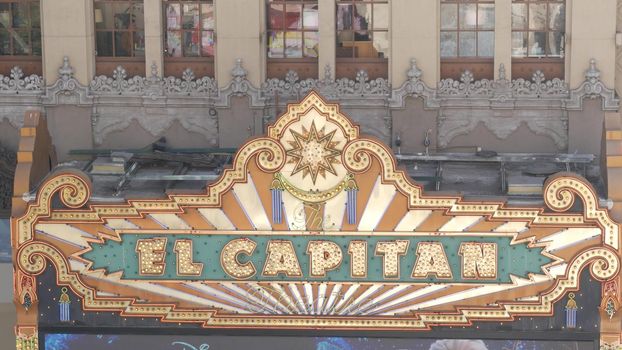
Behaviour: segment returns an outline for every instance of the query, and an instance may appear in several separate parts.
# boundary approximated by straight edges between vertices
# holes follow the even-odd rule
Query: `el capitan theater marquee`
[[[620,227],[598,203],[598,197],[587,181],[570,174],[556,174],[545,183],[543,208],[514,208],[499,202],[467,201],[455,196],[428,196],[402,171],[397,169],[392,151],[381,142],[359,135],[359,130],[338,108],[313,92],[298,104],[294,104],[261,136],[240,147],[230,168],[202,193],[169,195],[157,200],[130,199],[122,203],[93,202],[88,176],[74,171],[57,172],[44,181],[23,215],[12,219],[18,349],[120,349],[125,348],[174,349],[390,349],[515,349],[519,341],[523,349],[594,349],[613,323],[619,324]]]

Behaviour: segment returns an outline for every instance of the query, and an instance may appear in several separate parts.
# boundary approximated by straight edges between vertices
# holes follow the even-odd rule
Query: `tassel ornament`
[[[347,180],[346,185],[344,189],[347,194],[346,209],[348,221],[348,224],[352,225],[356,223],[357,217],[357,194],[359,189],[353,176],[349,175],[350,178]]]
[[[271,184],[270,191],[271,189],[272,209],[272,221],[278,224],[282,223],[283,204],[282,197],[282,193],[284,189],[283,185],[279,178],[275,177]]]
[[[569,293],[568,296],[568,301],[565,308],[566,314],[566,324],[567,328],[576,328],[577,318],[577,305],[575,299],[575,294],[573,293]]]
[[[62,322],[70,322],[70,304],[71,302],[68,294],[67,293],[67,289],[68,288],[64,287],[61,290],[61,294],[59,298],[59,302],[60,320]]]

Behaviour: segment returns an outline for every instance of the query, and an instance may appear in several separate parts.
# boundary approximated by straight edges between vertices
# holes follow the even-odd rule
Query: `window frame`
[[[199,22],[203,19],[202,5],[211,5],[212,11],[212,18],[215,18],[215,5],[213,0],[162,0],[163,18],[163,24],[164,56],[165,60],[176,61],[199,61],[203,62],[210,57],[213,60],[215,52],[213,54],[203,55],[203,44],[202,39],[204,33],[211,33],[214,43],[213,47],[215,51],[216,40],[215,34],[216,32],[215,24],[211,29],[204,29],[200,23],[198,29],[183,29],[183,5],[190,4],[199,6]],[[199,40],[200,46],[197,56],[187,56],[184,49],[185,46],[183,41],[185,33],[191,33],[198,34],[201,40]],[[182,23],[179,29],[169,29],[168,26],[167,4],[179,4],[180,10],[181,11],[179,15]],[[169,32],[177,32],[181,34],[181,46],[182,52],[181,56],[171,56],[168,51],[168,44]]]
[[[567,13],[566,12],[566,0],[512,0],[512,6],[519,4],[524,4],[526,8],[526,16],[525,27],[520,29],[515,29],[514,20],[514,12],[512,8],[511,24],[512,34],[512,51],[511,55],[513,60],[534,59],[546,59],[550,61],[560,60],[564,60],[565,56],[566,32]],[[546,5],[546,23],[544,29],[531,29],[530,16],[530,4],[542,4]],[[545,44],[544,55],[533,55],[529,54],[530,48],[529,33],[544,32]],[[560,30],[554,30],[550,29],[550,4],[561,4],[562,9],[564,16],[564,21]],[[514,33],[525,33],[527,36],[527,51],[524,56],[514,56]],[[561,47],[559,55],[551,55],[546,52],[549,46],[550,34],[558,32],[562,34]]]
[[[356,40],[356,31],[365,31],[369,36],[369,41],[373,45],[375,33],[386,33],[388,40],[390,49],[391,40],[390,35],[390,14],[387,20],[387,28],[375,28],[376,18],[374,5],[379,5],[386,4],[390,11],[390,0],[336,0],[336,20],[337,22],[339,11],[339,5],[350,5],[354,8],[358,4],[367,4],[371,5],[371,13],[370,20],[365,30],[358,30],[353,28],[340,30],[336,22],[335,24],[336,48],[340,48],[339,35],[345,33],[350,33],[353,39],[347,41],[354,43],[358,41],[365,42],[360,40]],[[356,56],[356,50],[352,50],[352,56],[341,56],[336,53],[336,59],[347,59],[360,60],[369,62],[378,61],[388,61],[388,56],[383,53],[383,57],[376,57]],[[354,48],[356,45],[352,44]]]
[[[300,62],[317,62],[319,57],[319,50],[316,56],[310,56],[306,55],[305,37],[305,33],[316,33],[318,45],[319,45],[319,0],[266,0],[266,56],[268,60],[297,60]],[[270,12],[273,5],[281,5],[284,10],[286,5],[300,5],[302,8],[301,17],[303,21],[300,28],[285,28],[285,24],[282,28],[270,28],[270,21],[271,17]],[[287,56],[286,51],[287,33],[300,33],[301,37],[301,56]],[[282,43],[283,49],[283,53],[281,57],[270,57],[270,36],[272,32],[283,32]],[[305,5],[315,5],[318,9],[318,26],[314,28],[305,28],[304,19],[304,13]],[[284,17],[287,11],[282,11]],[[283,17],[283,23],[285,23],[285,19]]]
[[[9,54],[0,54],[0,61],[5,60],[13,60],[17,58],[24,59],[31,61],[40,61],[42,57],[42,42],[41,19],[41,5],[40,0],[0,0],[0,4],[9,4],[9,14],[10,26],[7,28],[0,28],[0,32],[6,32],[9,40]],[[29,5],[27,8],[28,25],[24,27],[15,27],[13,22],[14,18],[13,13],[13,4],[24,4],[24,3]],[[10,33],[12,32],[27,32],[29,44],[28,45],[29,53],[25,53],[15,54],[14,49],[14,40]],[[34,54],[33,37],[33,32],[38,29],[39,35],[39,54]],[[32,7],[35,3],[39,9],[39,17],[38,26],[33,26]]]
[[[494,0],[440,0],[440,6],[453,4],[456,8],[456,24],[455,29],[449,29],[443,28],[442,15],[440,22],[439,47],[439,56],[441,57],[441,61],[445,60],[449,62],[456,60],[466,60],[476,62],[481,62],[494,59],[495,47],[494,38],[495,40],[495,34],[494,16],[496,16],[496,8]],[[460,15],[460,5],[475,5],[475,26],[472,28],[461,28]],[[474,49],[475,55],[468,55],[462,56],[460,50],[460,33],[475,33],[475,47]],[[442,56],[441,50],[443,33],[455,33],[456,37],[456,56]],[[488,5],[492,5],[493,11],[493,23],[491,28],[480,28],[480,20],[479,16],[480,10],[479,4]],[[493,41],[492,46],[492,51],[490,56],[479,56],[480,42],[479,33],[485,32],[492,33],[492,37]]]
[[[143,38],[145,40],[144,15],[144,0],[94,0],[94,4],[93,7],[94,11],[95,47],[97,60],[102,62],[111,61],[120,61],[133,62],[140,61],[144,62],[145,56],[144,47],[143,45],[142,55],[136,55],[137,51],[135,47],[135,34],[142,32]],[[96,11],[98,10],[97,5],[98,3],[103,4],[128,3],[130,11],[130,21],[127,29],[119,29],[115,27],[114,22],[112,28],[98,28],[97,17]],[[121,56],[116,53],[117,44],[116,33],[129,33],[131,38],[130,55],[126,56]],[[97,41],[98,33],[103,33],[111,33],[111,39],[112,46],[111,51],[111,55],[102,56],[99,51]],[[140,4],[143,10],[141,15],[143,16],[143,28],[138,28],[135,26],[136,20],[132,20],[132,18],[136,4]]]

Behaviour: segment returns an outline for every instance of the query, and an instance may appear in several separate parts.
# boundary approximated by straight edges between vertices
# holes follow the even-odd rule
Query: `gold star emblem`
[[[338,142],[332,141],[336,131],[336,129],[326,135],[324,127],[318,131],[313,122],[309,131],[303,125],[302,130],[302,134],[292,130],[290,131],[294,137],[294,141],[288,141],[292,148],[285,153],[292,158],[287,163],[296,163],[292,175],[302,172],[303,179],[310,174],[314,185],[319,174],[326,178],[327,171],[337,176],[337,174],[332,164],[340,164],[339,157],[342,152],[335,148]]]

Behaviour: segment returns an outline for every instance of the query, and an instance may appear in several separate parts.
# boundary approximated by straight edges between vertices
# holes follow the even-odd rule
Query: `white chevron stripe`
[[[525,222],[508,222],[504,224],[503,224],[496,228],[493,232],[500,232],[519,233],[524,231],[527,230],[527,223]]]
[[[391,311],[390,313],[393,314],[415,309],[419,310],[427,308],[468,299],[474,297],[478,297],[502,291],[510,290],[521,287],[546,282],[550,280],[547,276],[541,275],[534,275],[532,280],[514,277],[512,278],[516,285],[502,284],[487,285],[437,298],[421,303],[407,306],[403,308]]]
[[[364,307],[361,308],[360,313],[364,314],[370,311],[370,310],[374,310],[383,305],[386,300],[401,292],[410,286],[406,284],[400,284],[402,285],[397,285],[393,288],[376,297],[371,303],[367,303]]]
[[[431,214],[433,210],[411,210],[406,213],[399,223],[395,229],[395,231],[415,231],[419,225],[427,219]]]
[[[397,191],[395,186],[391,185],[382,184],[380,176],[379,175],[371,193],[357,229],[360,231],[373,231],[381,220],[394,197]]]
[[[345,212],[346,206],[347,194],[344,190],[341,193],[326,202],[324,210],[323,226],[325,231],[337,231],[341,229]]]
[[[341,289],[342,285],[343,284],[336,284],[333,288],[329,296],[328,295],[328,300],[320,312],[321,315],[325,315],[329,313],[330,310],[332,310],[333,305]]]
[[[547,242],[548,244],[544,251],[553,252],[560,249],[565,248],[597,236],[602,234],[601,228],[568,228],[552,234],[541,239],[539,242]]]
[[[125,285],[132,288],[148,291],[152,293],[187,301],[208,307],[220,308],[232,312],[249,313],[247,309],[233,307],[228,305],[209,300],[187,293],[170,288],[164,287],[160,285],[148,282],[144,282],[139,280],[120,280],[121,274],[114,274],[106,275],[101,271],[84,273],[84,275],[89,277],[107,281],[114,284]],[[201,282],[194,282],[191,284],[197,284]]]
[[[400,297],[393,300],[387,303],[384,303],[377,308],[369,310],[364,314],[371,315],[383,314],[384,311],[392,306],[397,305],[404,303],[409,303],[417,299],[428,295],[432,293],[435,293],[450,287],[446,285],[431,285],[426,287],[419,289]],[[400,310],[399,308],[388,313],[392,315]]]
[[[125,219],[105,219],[106,225],[108,227],[114,230],[129,229],[139,229],[139,227],[129,221]]]
[[[182,229],[180,230],[192,229],[185,221],[180,218],[175,214],[157,213],[153,213],[148,215],[161,225],[168,229]]]
[[[330,314],[334,314],[336,310],[339,310],[344,303],[348,300],[349,300],[352,295],[358,290],[360,286],[359,284],[351,285],[343,296],[337,303],[335,307],[331,310]]]
[[[384,286],[380,284],[375,284],[370,287],[364,292],[359,295],[356,299],[352,301],[351,305],[341,310],[338,314],[340,315],[353,314],[357,314],[360,307],[364,305],[368,302],[367,298],[373,293],[374,293],[378,290]]]
[[[289,229],[297,231],[306,229],[306,215],[304,209],[304,205],[302,201],[296,198],[286,191],[283,191],[282,199],[283,199],[285,215]]]
[[[306,303],[305,300],[300,293],[295,283],[287,283],[287,287],[289,290],[293,295],[295,299],[295,302],[301,314],[309,314],[309,311]]]
[[[254,312],[266,314],[282,314],[281,308],[280,310],[277,305],[267,303],[263,296],[260,298],[235,284],[230,282],[220,282],[220,286],[239,299],[246,300],[257,308],[254,308],[253,306]]]
[[[443,225],[438,231],[445,232],[461,232],[467,229],[475,224],[481,220],[484,216],[456,216]]]
[[[210,223],[218,230],[235,230],[236,228],[230,220],[226,215],[222,209],[214,208],[201,208],[197,210],[203,215],[206,220]]]
[[[272,229],[270,221],[267,215],[251,176],[249,174],[247,183],[237,183],[233,188],[233,192],[240,206],[245,212],[247,217],[254,227],[259,230],[270,230]]]
[[[322,307],[325,302],[327,298],[326,297],[327,284],[325,283],[321,283],[318,288],[318,295],[317,302],[315,308],[315,312],[316,314],[320,314],[322,310]]]
[[[52,237],[56,239],[72,245],[84,248],[88,247],[89,245],[86,239],[89,238],[93,239],[98,238],[84,231],[78,229],[72,226],[65,224],[44,224],[40,223],[36,224],[35,229],[38,233],[47,235]]]

